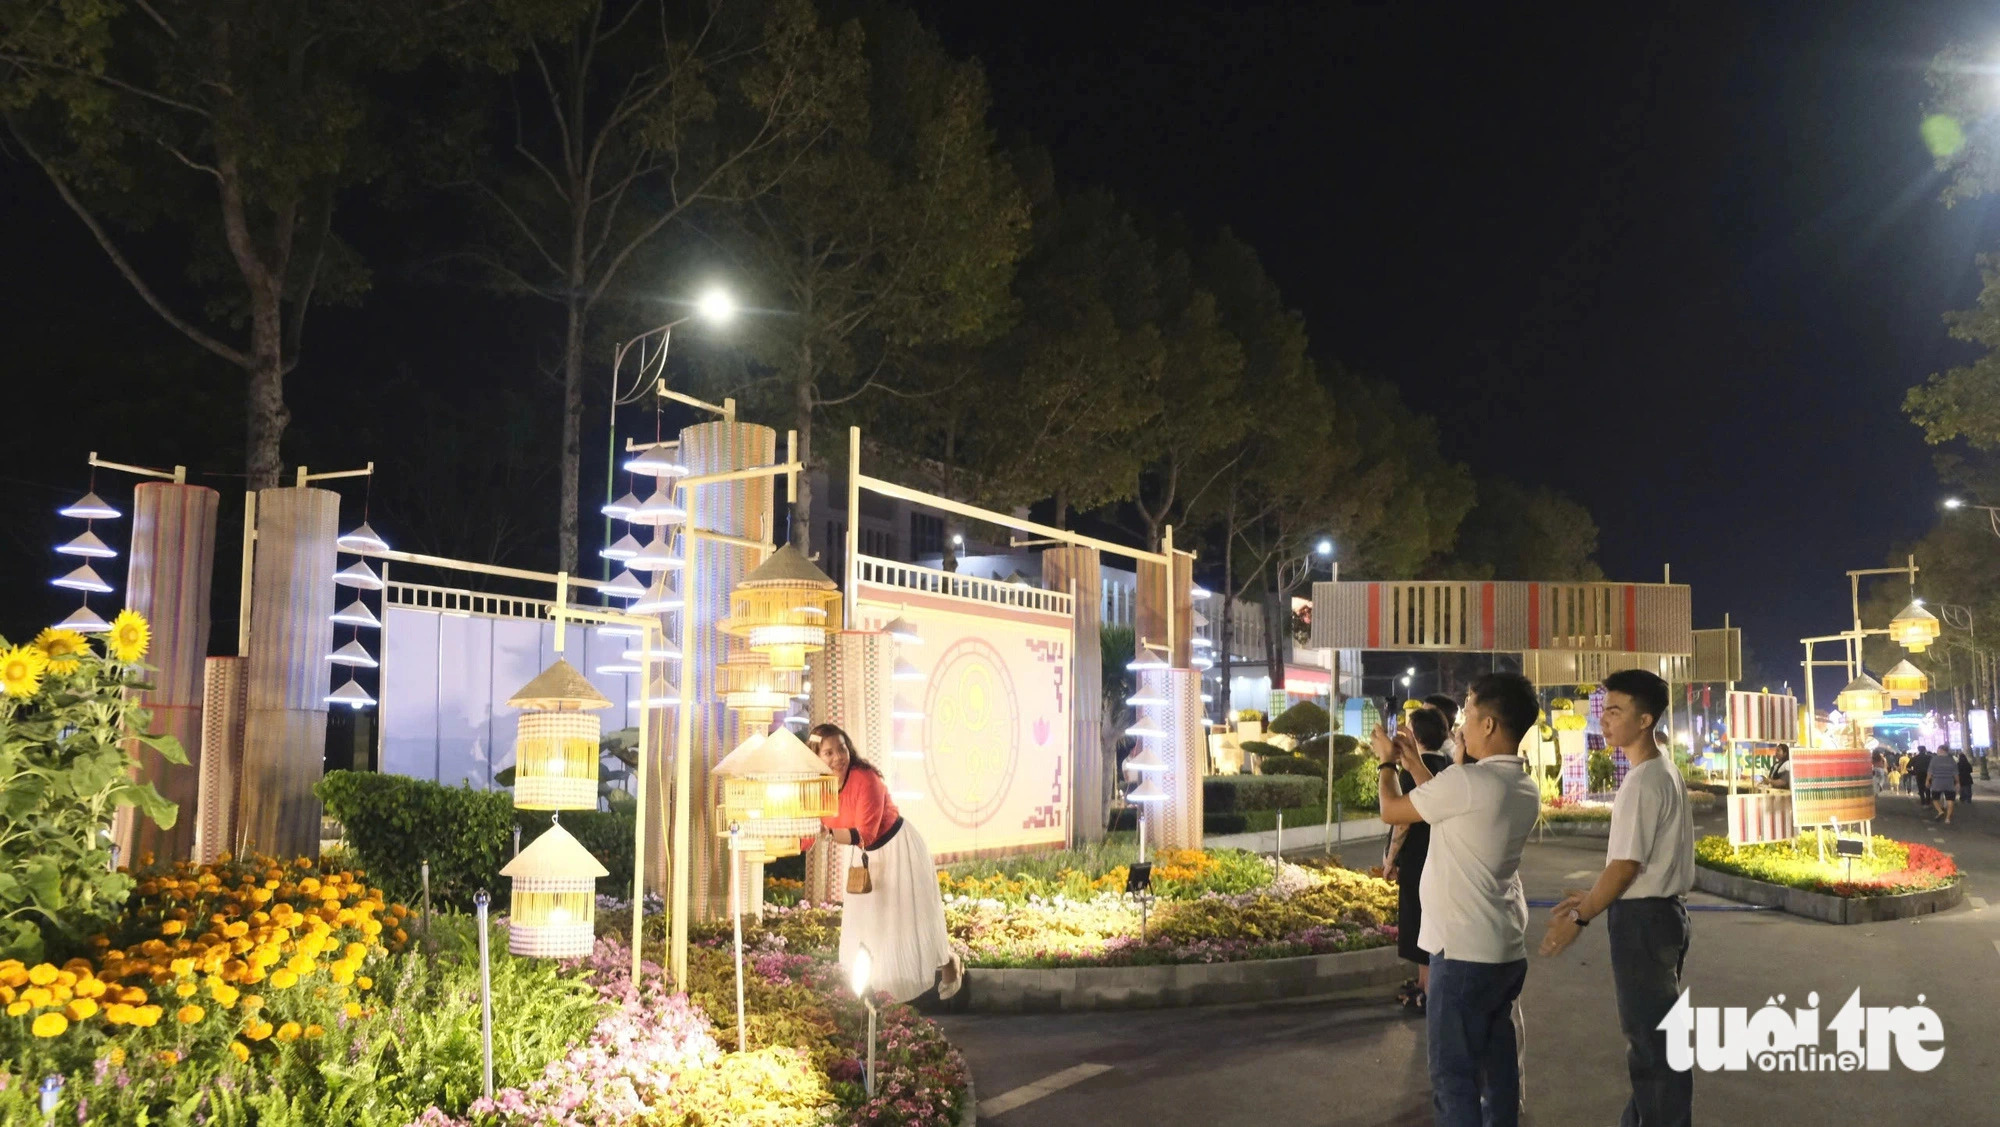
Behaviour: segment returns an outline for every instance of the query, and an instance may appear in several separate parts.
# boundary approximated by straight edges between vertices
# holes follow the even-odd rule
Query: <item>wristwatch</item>
[[[1581,917],[1579,909],[1572,907],[1569,913],[1569,919],[1580,927],[1588,926],[1590,921]]]

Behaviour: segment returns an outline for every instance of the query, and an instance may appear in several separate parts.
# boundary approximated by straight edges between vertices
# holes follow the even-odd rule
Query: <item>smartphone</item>
[[[1397,733],[1398,723],[1401,715],[1400,710],[1394,707],[1392,701],[1392,706],[1386,718],[1385,729],[1388,735],[1392,737]]]

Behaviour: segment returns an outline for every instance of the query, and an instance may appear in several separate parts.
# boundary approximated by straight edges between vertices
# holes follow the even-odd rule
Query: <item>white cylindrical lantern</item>
[[[596,712],[611,705],[573,666],[560,659],[507,701],[510,706],[524,710],[518,721],[515,755],[514,803],[517,808],[535,810],[596,810],[598,801],[601,724]]]
[[[512,880],[509,926],[509,951],[514,954],[531,957],[570,958],[586,957],[593,951],[596,880],[609,872],[558,823],[523,850],[500,871]]]

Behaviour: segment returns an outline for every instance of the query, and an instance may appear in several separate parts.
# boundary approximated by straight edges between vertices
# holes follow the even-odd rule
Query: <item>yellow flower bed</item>
[[[0,961],[0,1003],[30,1036],[47,1039],[167,1025],[195,1034],[234,1033],[230,1051],[244,1059],[258,1041],[312,1039],[325,1034],[322,1025],[286,1021],[275,1027],[262,1016],[271,1002],[288,1002],[292,992],[353,1018],[368,1014],[367,995],[374,983],[363,971],[371,957],[405,947],[407,909],[386,903],[380,890],[367,887],[363,872],[319,872],[304,858],[289,866],[265,857],[224,859],[211,866],[185,864],[138,874],[140,882],[115,934],[100,934],[89,941],[97,955],[29,966],[14,959]]]

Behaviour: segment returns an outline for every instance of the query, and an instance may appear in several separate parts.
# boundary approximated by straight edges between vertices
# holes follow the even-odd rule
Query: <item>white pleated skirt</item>
[[[870,953],[870,989],[906,1002],[935,986],[938,971],[952,959],[933,857],[920,833],[906,820],[891,842],[867,855],[873,890],[866,894],[844,894],[839,962],[851,978],[857,954],[864,945]],[[848,866],[861,864],[862,849],[850,845],[845,851]]]

